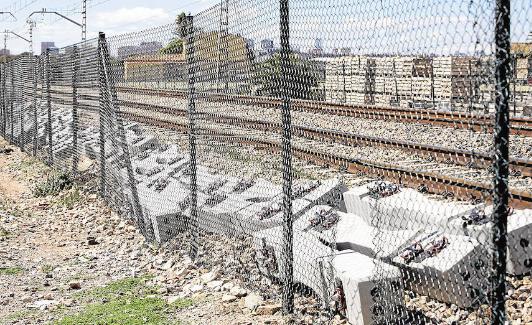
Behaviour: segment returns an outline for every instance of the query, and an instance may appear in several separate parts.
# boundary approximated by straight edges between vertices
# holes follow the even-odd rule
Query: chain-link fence
[[[146,238],[163,243],[170,242],[199,265],[241,280],[307,323],[329,322],[337,313],[353,324],[424,323],[503,323],[505,319],[531,323],[532,219],[532,49],[530,7],[525,1],[507,1],[353,1],[221,0],[219,5],[193,16],[180,15],[173,24],[129,34],[100,38],[37,56],[23,56],[1,66],[2,134],[7,140],[62,170],[74,173],[90,170],[97,174],[101,196],[117,211],[136,221]]]

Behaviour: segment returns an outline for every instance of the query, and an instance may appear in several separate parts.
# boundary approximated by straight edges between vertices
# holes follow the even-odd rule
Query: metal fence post
[[[121,148],[123,155],[122,157],[127,171],[128,179],[128,184],[130,188],[133,202],[134,216],[137,220],[137,224],[142,234],[147,237],[152,235],[151,231],[148,233],[139,199],[136,182],[125,132],[122,118],[120,114],[119,103],[115,85],[114,77],[112,73],[109,69],[111,65],[107,42],[104,33],[100,33],[102,62],[103,72],[106,89],[110,91],[112,109],[111,112],[116,120],[118,135],[117,139]]]
[[[280,39],[281,49],[280,56],[281,60],[280,65],[280,74],[281,78],[280,91],[282,102],[282,121],[283,125],[282,146],[283,174],[283,259],[284,271],[283,278],[284,284],[282,298],[283,312],[286,314],[292,313],[294,308],[293,273],[293,231],[292,208],[292,181],[291,124],[290,102],[291,90],[289,73],[291,73],[290,66],[290,48],[289,25],[289,0],[280,0]]]
[[[10,64],[11,80],[10,111],[10,139],[9,141],[12,145],[14,142],[14,103],[16,98],[15,91],[15,77],[14,79],[15,71],[15,60],[13,60]]]
[[[49,49],[46,50],[45,75],[46,98],[47,108],[47,126],[48,146],[48,161],[49,165],[53,165],[53,146],[52,123],[51,100],[50,80],[51,78],[50,54]]]
[[[23,88],[25,87],[24,82],[24,72],[28,73],[29,71],[26,70],[25,65],[28,62],[21,61],[19,67],[18,72],[20,80],[19,88],[20,94],[20,102],[19,106],[20,114],[20,124],[19,143],[20,147],[23,152],[25,151],[25,140],[26,142],[25,135],[24,125],[25,105],[25,92]],[[21,60],[25,60],[22,57]]]
[[[72,160],[72,170],[73,174],[77,174],[79,160],[78,149],[78,129],[79,125],[78,112],[78,100],[77,83],[79,68],[78,53],[78,49],[76,45],[74,45],[72,50],[72,54],[71,58],[72,62],[72,148]]]
[[[188,79],[188,98],[189,146],[190,162],[189,162],[191,182],[190,191],[190,211],[189,228],[192,234],[192,239],[190,255],[193,260],[197,256],[198,246],[198,232],[197,225],[198,221],[197,204],[197,168],[196,145],[196,108],[195,103],[196,99],[195,88],[195,60],[194,56],[195,52],[195,45],[193,16],[187,16],[187,53]]]
[[[108,101],[107,97],[107,93],[105,89],[105,85],[104,66],[103,57],[102,53],[104,34],[100,34],[98,42],[98,64],[99,86],[99,139],[100,171],[100,194],[102,198],[106,198],[106,187],[105,183],[106,173],[106,162],[105,158],[106,154],[105,149],[105,106]]]
[[[494,168],[495,172],[493,198],[494,203],[493,222],[493,243],[494,247],[493,262],[494,271],[493,278],[493,289],[491,305],[493,313],[492,324],[505,324],[506,317],[505,308],[505,300],[506,288],[505,284],[507,239],[507,222],[509,211],[509,188],[508,184],[509,170],[508,164],[509,160],[509,88],[508,75],[511,69],[510,64],[510,0],[496,0],[495,17],[495,55],[496,59],[495,74],[495,115],[494,139],[495,153]]]
[[[1,133],[4,138],[5,138],[6,134],[6,91],[5,93],[6,81],[5,75],[6,71],[5,64],[3,62],[0,68],[0,83],[1,90],[0,88],[1,100],[1,116],[2,120],[0,126],[1,124]]]
[[[37,80],[39,71],[37,64],[37,58],[34,56],[32,56],[33,82],[33,110],[33,154],[34,158],[37,154],[38,138],[38,118],[37,97]]]

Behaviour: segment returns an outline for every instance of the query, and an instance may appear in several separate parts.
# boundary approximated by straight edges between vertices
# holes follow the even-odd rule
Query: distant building
[[[344,56],[347,56],[351,54],[351,48],[345,47],[340,49],[340,54]]]
[[[129,81],[145,81],[176,80],[183,81],[186,77],[186,59],[185,54],[165,54],[151,53],[134,56],[130,56],[124,59],[124,80]]]
[[[515,43],[511,43],[511,53],[519,57],[532,57],[532,42],[513,42]]]
[[[273,53],[274,49],[273,48],[273,41],[270,39],[262,39],[264,40],[260,41],[260,54],[263,55]]]
[[[55,48],[55,42],[41,42],[41,54],[43,54],[45,53],[47,49],[51,48]]]
[[[309,51],[309,53],[312,57],[316,57],[323,56],[324,52],[323,49],[319,48],[314,48]]]
[[[314,44],[315,49],[323,49],[323,42],[321,38],[316,38]]]
[[[117,49],[118,58],[121,59],[125,59],[131,56],[139,54],[139,47],[137,46],[122,46]]]
[[[8,49],[0,49],[0,55],[10,55],[10,50]]]
[[[246,42],[248,49],[253,50],[255,46],[255,41],[252,39],[246,39]]]
[[[163,48],[163,47],[162,43],[153,41],[155,42],[144,42],[140,43],[139,47],[140,51],[140,54],[147,54],[154,53],[158,51]]]
[[[152,54],[156,53],[162,49],[163,47],[162,43],[158,42],[143,42],[138,45],[127,46],[123,46],[118,48],[117,53],[119,59],[125,59],[132,56],[137,55],[141,55]]]

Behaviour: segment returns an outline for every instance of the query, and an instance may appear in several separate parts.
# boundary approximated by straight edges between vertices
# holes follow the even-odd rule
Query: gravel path
[[[187,302],[186,306],[175,312],[161,315],[171,323],[182,321],[189,324],[282,324],[286,321],[280,314],[280,305],[275,297],[262,297],[263,292],[244,289],[244,283],[226,268],[224,272],[219,271],[222,261],[227,261],[227,254],[217,255],[224,258],[216,260],[204,252],[194,265],[184,252],[183,237],[173,244],[160,247],[147,243],[131,222],[122,219],[103,204],[92,191],[93,185],[91,181],[78,184],[80,196],[72,196],[74,189],[64,191],[54,196],[35,198],[31,189],[52,171],[45,166],[16,149],[8,155],[0,153],[0,288],[0,324],[44,324],[68,319],[75,324],[94,324],[98,319],[87,320],[87,315],[95,308],[111,308],[123,296],[131,300],[154,301],[165,305],[164,310],[171,310],[176,302]],[[229,245],[218,238],[202,240],[202,247],[216,245],[227,253]],[[307,298],[298,298],[298,310],[312,306],[313,302]],[[320,317],[318,312],[307,324]],[[7,144],[0,139],[0,148]],[[345,321],[337,320],[336,325]]]

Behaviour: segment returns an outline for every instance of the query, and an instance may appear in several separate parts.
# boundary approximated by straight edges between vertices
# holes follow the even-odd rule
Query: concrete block
[[[399,188],[399,191],[388,196],[377,198],[373,197],[370,189],[376,186],[376,181],[369,184],[355,188],[344,193],[344,198],[346,206],[347,212],[361,216],[367,223],[375,227],[391,230],[419,228],[423,227],[426,231],[446,229],[450,220],[471,212],[476,206],[451,202],[446,202],[428,198],[427,196],[412,189],[406,188]]]
[[[226,189],[231,193],[238,194],[242,193],[252,187],[256,182],[254,179],[241,179],[231,178],[227,185],[231,186]]]
[[[158,139],[150,135],[143,135],[139,136],[136,136],[127,140],[129,145],[131,154],[136,155],[142,152],[149,150],[156,150],[160,145]]]
[[[241,221],[240,223],[244,233],[248,233],[282,225],[283,219],[282,198],[278,198],[271,201],[254,203],[236,212],[236,217]],[[303,199],[294,199],[292,202],[292,219],[295,221],[299,219],[308,209],[312,207],[312,203]]]
[[[369,192],[367,186],[357,186],[343,193],[344,203],[345,204],[347,213],[354,214],[360,216],[365,220],[371,220],[374,213],[372,206],[365,201],[362,201],[362,199],[368,196]]]
[[[214,205],[208,204],[207,200],[199,209],[199,227],[205,231],[219,234],[234,235],[244,233],[248,226],[248,224],[242,221],[237,212],[253,204],[254,203],[246,201],[236,196],[227,195],[224,193],[222,194],[227,196],[224,200]]]
[[[491,217],[490,213],[486,211],[485,207],[478,207],[461,215],[457,215],[450,218],[447,224],[443,229],[446,233],[456,235],[462,235],[471,237],[482,243],[491,242],[491,237],[493,224],[491,221]]]
[[[188,229],[189,224],[190,220],[188,219],[190,214],[186,211],[173,214],[165,215],[161,215],[151,216],[150,219],[152,223],[154,239],[159,243],[163,243],[174,238]]]
[[[138,178],[142,182],[147,181],[149,182],[160,177],[169,178],[174,176],[185,167],[186,161],[183,157],[177,153],[177,148],[171,149],[169,148],[163,153],[155,151],[148,152],[148,151],[143,152],[146,157],[135,157],[132,161],[132,166]],[[181,158],[178,161],[177,158]]]
[[[233,235],[240,234],[251,234],[254,232],[281,225],[283,220],[282,204],[279,200],[275,200],[255,203],[238,194],[226,194],[220,191],[215,194],[223,195],[224,200],[214,205],[210,205],[208,201],[200,209],[202,217],[207,223],[205,226],[208,231]],[[310,206],[310,202],[302,199],[295,199],[293,206],[293,217],[295,221]]]
[[[332,263],[336,276],[340,279],[345,297],[346,309],[347,318],[350,324],[356,325],[377,324],[388,324],[396,320],[398,316],[405,307],[403,297],[403,285],[399,268],[371,258],[362,254],[352,251],[346,251],[337,253],[333,258]]]
[[[94,140],[84,143],[84,150],[86,155],[91,159],[95,160],[98,158],[99,154],[99,145],[98,140]]]
[[[334,288],[332,279],[330,275],[332,273],[326,268],[330,267],[330,263],[324,263],[324,258],[332,255],[332,249],[322,244],[317,238],[303,232],[294,232],[293,243],[293,280],[295,284],[301,284],[309,288],[319,296],[323,302],[328,302],[333,293]],[[275,227],[263,230],[253,233],[253,238],[254,246],[257,252],[256,257],[261,272],[270,277],[283,281],[283,277],[286,267],[283,258],[283,237],[282,226]]]
[[[146,183],[141,183],[137,185],[137,190],[141,206],[153,216],[167,215],[171,215],[184,211],[180,208],[180,204],[187,199],[190,192],[178,182],[174,181],[168,184],[162,191],[156,191]]]
[[[294,232],[304,232],[317,238],[328,245],[335,245],[336,241],[336,234],[338,230],[338,223],[341,217],[336,209],[325,205],[316,205],[309,209],[297,219],[294,221],[293,226]]]
[[[139,184],[137,188],[139,196],[140,203],[143,209],[147,222],[151,223],[154,231],[155,240],[159,242],[163,242],[168,240],[179,234],[181,230],[188,226],[187,222],[190,222],[190,205],[189,191],[176,181],[168,183],[162,190],[156,191],[153,185],[150,189],[145,183]],[[206,203],[208,197],[198,192],[198,208]],[[202,217],[199,213],[198,225],[202,223]]]
[[[347,191],[347,187],[338,179],[327,179],[329,180],[308,182],[306,186],[296,185],[293,194],[295,198],[303,198],[317,205],[327,205],[338,208],[341,211],[346,211],[345,206],[343,203],[342,194]],[[298,192],[304,195],[297,195]],[[299,187],[299,192],[297,188],[297,187]],[[304,189],[310,189],[307,191]]]
[[[396,256],[401,249],[410,244],[415,237],[420,233],[420,229],[388,231],[376,228],[369,225],[360,217],[356,215],[337,212],[339,216],[339,220],[334,230],[336,247],[339,251],[346,250],[351,250],[368,256],[373,258],[377,257],[386,261],[391,259]]]
[[[489,289],[489,271],[490,255],[488,251],[489,243],[482,245],[474,239],[469,237],[436,233],[424,233],[417,236],[411,246],[403,251],[393,259],[394,263],[400,267],[407,287],[420,294],[429,296],[437,300],[467,308],[477,305],[480,299],[484,299]],[[429,254],[431,242],[437,240],[440,244],[444,236],[447,242],[442,249],[433,254]],[[420,254],[407,254],[422,246]],[[413,259],[405,258],[407,256],[413,257]]]
[[[532,237],[532,210],[516,210],[508,216],[508,248],[507,273],[514,275],[520,275],[528,273],[532,271]],[[449,222],[448,230],[458,234],[466,235],[475,239],[479,242],[488,244],[492,242],[493,225],[492,218],[492,206],[481,209],[477,209],[473,218],[457,218]]]
[[[247,189],[243,191],[240,195],[243,199],[256,202],[260,202],[269,201],[273,199],[282,195],[282,186],[274,184],[268,181],[261,179],[257,179],[253,185]]]
[[[532,272],[532,210],[515,210],[508,218],[508,250],[507,273],[514,275],[522,275]]]

